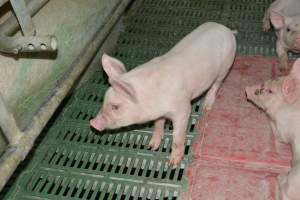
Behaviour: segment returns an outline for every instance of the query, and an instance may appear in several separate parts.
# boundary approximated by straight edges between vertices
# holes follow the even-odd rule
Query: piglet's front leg
[[[270,13],[269,9],[265,12],[263,20],[262,31],[265,32],[269,31],[270,27],[271,29],[270,18]]]
[[[159,147],[164,134],[164,130],[165,120],[164,118],[159,118],[161,119],[156,120],[154,126],[154,131],[151,139],[149,143],[149,148],[154,151],[158,149]]]
[[[279,199],[282,200],[299,200],[300,196],[300,189],[299,191],[300,185],[300,163],[299,161],[295,164],[293,164],[292,168],[287,174],[283,174],[278,177],[278,180],[280,195]]]
[[[279,69],[282,75],[287,75],[290,68],[289,69],[288,60],[288,56],[287,51],[281,44],[279,40],[278,40],[276,44],[276,51],[278,55],[279,59]]]
[[[184,154],[186,135],[186,134],[189,118],[191,111],[191,107],[189,103],[189,107],[184,110],[178,111],[174,117],[172,119],[173,126],[174,128],[173,133],[173,137],[172,150],[170,158],[169,163],[171,167],[176,168],[180,163],[183,158]]]

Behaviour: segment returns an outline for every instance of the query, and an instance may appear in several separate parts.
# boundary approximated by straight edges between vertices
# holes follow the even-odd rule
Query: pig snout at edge
[[[296,39],[295,41],[297,49],[300,50],[300,34]]]
[[[300,117],[300,69],[300,59],[297,59],[293,65],[292,69],[289,75],[270,82],[265,82],[265,84],[260,86],[259,85],[247,87],[245,88],[248,99],[252,97],[255,101],[257,94],[261,94],[261,89],[266,88],[274,89],[275,86],[280,89],[268,95],[275,98],[269,106],[266,112],[269,116],[272,130],[275,136],[284,143],[289,143],[291,146],[293,155],[292,166],[291,170],[287,173],[278,176],[278,200],[300,200],[300,137],[299,133],[300,127],[299,121]],[[275,105],[274,109],[270,106]]]
[[[259,85],[254,85],[252,86],[248,86],[245,88],[246,98],[251,101],[253,100],[255,96],[259,93],[260,87]]]
[[[105,117],[104,117],[100,114],[94,118],[90,120],[90,125],[94,128],[99,131],[104,131],[102,130],[106,129],[107,125],[106,125],[107,123]]]
[[[248,100],[250,100],[253,96],[255,92],[256,88],[253,86],[247,86],[245,89],[245,93]]]

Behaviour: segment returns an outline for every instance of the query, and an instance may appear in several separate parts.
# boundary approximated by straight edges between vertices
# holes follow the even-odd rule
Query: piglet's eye
[[[119,105],[112,105],[112,110],[118,110],[119,109]]]
[[[288,26],[286,30],[288,31],[286,32],[290,32],[290,28]]]

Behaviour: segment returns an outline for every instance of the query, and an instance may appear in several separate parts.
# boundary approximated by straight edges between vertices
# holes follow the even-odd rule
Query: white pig
[[[300,58],[294,64],[290,73],[288,76],[283,76],[274,80],[269,80],[262,84],[249,87],[246,87],[247,98],[250,100],[260,108],[266,112],[270,119],[272,129],[274,134],[283,142],[291,144],[293,154],[292,167],[288,174],[281,174],[278,179],[280,191],[280,200],[300,200]]]
[[[153,151],[159,148],[164,133],[164,125],[166,119],[170,119],[174,126],[172,151],[169,162],[174,168],[178,165],[183,157],[186,133],[189,117],[191,113],[191,100],[199,96],[209,89],[204,102],[204,109],[209,110],[214,103],[217,90],[228,72],[234,60],[236,49],[236,44],[235,37],[232,31],[226,27],[220,24],[212,22],[208,22],[203,24],[182,39],[178,44],[165,54],[137,67],[131,71],[127,72],[123,63],[116,59],[104,54],[102,58],[102,63],[104,70],[108,76],[111,87],[106,92],[102,108],[95,118],[90,121],[91,126],[100,131],[107,129],[113,129],[134,124],[144,123],[155,119],[154,132],[149,144]]]
[[[276,51],[279,58],[280,64],[280,69],[285,71],[289,69],[288,64],[288,56],[287,51],[289,50],[295,52],[300,52],[300,0],[275,0],[270,6],[265,13],[263,20],[263,31],[268,31],[270,28],[270,20],[276,31],[277,38],[276,47]]]

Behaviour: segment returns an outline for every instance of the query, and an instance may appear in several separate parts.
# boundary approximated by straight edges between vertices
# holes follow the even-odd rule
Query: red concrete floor
[[[218,93],[214,108],[199,122],[198,126],[201,137],[194,143],[193,150],[196,158],[192,164],[188,169],[189,187],[189,192],[185,194],[183,199],[204,200],[275,200],[277,192],[277,182],[276,178],[278,174],[288,171],[290,167],[291,154],[289,146],[281,143],[274,137],[271,131],[268,120],[264,113],[256,108],[253,104],[247,102],[244,90],[245,86],[261,82],[271,78],[277,61],[260,57],[237,57],[232,69]]]

